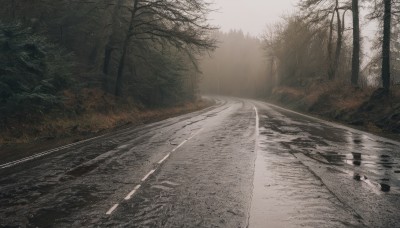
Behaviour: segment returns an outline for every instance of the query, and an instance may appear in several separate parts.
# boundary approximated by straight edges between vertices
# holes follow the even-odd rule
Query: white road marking
[[[171,151],[174,152],[186,143],[188,140],[187,139],[185,140],[180,144]]]
[[[202,128],[199,130],[194,134],[190,137],[187,139],[190,140],[191,139],[200,133],[203,129]]]
[[[0,165],[0,169],[2,169],[14,166],[40,157],[53,153],[59,151],[63,149],[66,149],[79,144],[95,139],[102,137],[103,135],[102,136],[98,136],[93,138],[88,139],[73,143],[63,146],[49,150],[39,153],[17,160],[3,164]]]
[[[182,146],[188,141],[198,134],[203,129],[201,129],[187,139],[185,140],[172,150],[173,153],[175,151]],[[142,185],[138,185],[123,199],[128,200],[130,200],[132,197],[141,186]],[[141,182],[143,182],[147,180],[157,169],[153,169],[141,179]],[[111,215],[116,208],[117,208],[119,204],[115,204],[114,206],[109,209],[106,213],[107,215]],[[168,153],[165,157],[158,162],[159,165],[163,163],[166,159],[168,159],[171,153]]]
[[[203,130],[201,129],[199,130],[194,134],[187,139],[185,140],[172,150],[172,152],[174,152],[182,146],[191,139]]]
[[[123,199],[128,200],[132,197],[132,196],[141,186],[142,185],[138,185]]]
[[[163,159],[158,162],[158,164],[162,164],[170,155],[170,153],[168,153]]]
[[[259,117],[257,108],[253,105],[255,111],[256,117],[256,136],[259,136]]]
[[[154,169],[152,170],[145,176],[140,180],[143,182],[152,174],[157,170]]]
[[[119,149],[124,149],[128,147],[128,145],[122,145],[117,148]]]
[[[112,206],[106,213],[108,215],[112,214],[112,213],[119,205],[120,204],[116,204]]]

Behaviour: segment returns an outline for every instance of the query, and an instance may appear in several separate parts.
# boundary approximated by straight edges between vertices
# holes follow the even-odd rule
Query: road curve
[[[207,109],[139,127],[126,129],[52,150],[10,163],[0,165],[0,227],[250,227],[400,227],[399,189],[400,185],[399,143],[363,132],[313,118],[258,101],[233,98],[218,97],[216,105]]]

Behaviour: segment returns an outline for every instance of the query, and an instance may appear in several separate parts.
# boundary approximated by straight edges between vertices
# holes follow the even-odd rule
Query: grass
[[[138,125],[144,123],[165,119],[173,116],[198,110],[211,105],[209,101],[200,100],[195,102],[189,102],[181,103],[171,107],[151,108],[146,108],[132,101],[117,101],[114,97],[107,95],[96,89],[83,89],[78,95],[69,91],[63,92],[66,98],[64,102],[64,109],[55,111],[55,112],[45,116],[40,121],[33,123],[22,123],[16,124],[4,130],[0,134],[0,145],[11,144],[25,144],[40,141],[64,138],[73,138],[73,142],[95,135],[100,134],[125,125]]]
[[[347,85],[343,85],[343,83],[336,82],[332,83],[317,84],[304,88],[283,87],[279,87],[273,91],[273,98],[278,99],[283,97],[290,101],[294,103],[300,103],[304,107],[298,107],[301,109],[307,111],[308,108],[314,106],[319,103],[324,103],[328,104],[332,109],[339,110],[353,110],[359,107],[363,103],[368,100],[373,91],[372,89],[355,89]]]
[[[281,104],[289,108],[319,116],[323,118],[340,122],[344,124],[354,124],[364,130],[398,139],[399,136],[394,132],[399,128],[399,122],[390,118],[395,114],[400,113],[400,86],[392,87],[390,96],[386,98],[383,97],[379,100],[371,100],[371,96],[377,88],[372,88],[356,89],[342,82],[332,82],[330,83],[314,84],[306,88],[300,87],[279,87],[274,90],[270,100],[275,103]],[[365,107],[365,103],[373,108],[367,111],[360,107]]]

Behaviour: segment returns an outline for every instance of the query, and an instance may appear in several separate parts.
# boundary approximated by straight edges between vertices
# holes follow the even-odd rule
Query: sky
[[[266,29],[267,25],[280,21],[283,15],[292,13],[296,11],[296,6],[300,0],[221,0],[209,0],[209,2],[213,2],[212,8],[216,10],[209,15],[212,24],[220,27],[221,30],[226,32],[232,29],[241,29],[246,34],[248,33],[253,36],[260,37]],[[363,52],[365,63],[372,56],[371,49],[371,40],[374,36],[377,30],[377,25],[373,23],[365,24],[364,17],[366,13],[364,9],[361,9],[361,23],[362,29],[361,34],[364,40],[363,47],[364,45]],[[351,17],[346,20],[351,22]]]
[[[263,32],[268,24],[278,22],[282,15],[290,13],[294,11],[298,0],[222,0],[211,0],[214,3],[213,8],[217,10],[211,14],[210,17],[212,24],[219,26],[224,31],[228,31],[232,29],[240,29],[245,33],[255,36],[260,36]]]

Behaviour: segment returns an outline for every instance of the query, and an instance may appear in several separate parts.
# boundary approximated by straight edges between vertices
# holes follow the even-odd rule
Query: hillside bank
[[[51,113],[38,117],[33,120],[20,122],[16,121],[11,123],[0,131],[0,155],[2,162],[10,161],[39,152],[59,146],[79,141],[107,133],[119,129],[158,121],[183,114],[206,108],[214,104],[212,101],[200,99],[191,102],[187,101],[167,106],[151,107],[147,107],[129,100],[119,100],[111,95],[104,94],[101,90],[95,89],[85,89],[77,95],[65,90],[65,99],[62,108],[54,109]]]
[[[309,114],[328,120],[337,122],[376,134],[399,140],[400,140],[400,91],[394,90],[387,97],[381,89],[358,89],[352,88],[341,83],[334,84],[316,85],[308,87],[307,89],[291,87],[278,87],[274,89],[268,99],[269,102],[277,104],[297,111]]]

